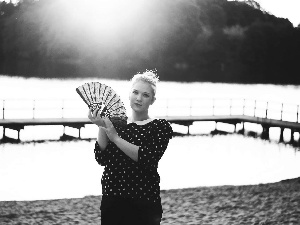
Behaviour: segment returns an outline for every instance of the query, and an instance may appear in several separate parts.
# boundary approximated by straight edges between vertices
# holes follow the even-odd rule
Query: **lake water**
[[[300,176],[300,154],[299,149],[283,143],[277,143],[279,136],[279,130],[275,128],[270,130],[270,141],[261,140],[236,134],[211,136],[206,134],[215,128],[215,123],[197,123],[190,128],[191,133],[200,134],[196,136],[175,137],[171,140],[167,150],[159,165],[159,171],[161,178],[161,189],[167,189],[203,186],[228,185],[242,185],[274,182]],[[57,141],[64,131],[62,126],[41,126],[37,127],[26,127],[20,132],[22,143],[18,144],[5,143],[0,145],[0,201],[13,200],[27,200],[69,198],[101,194],[101,177],[103,168],[96,163],[93,152],[94,140]],[[158,100],[153,107],[151,112],[153,116],[168,114],[196,114],[207,106],[203,113],[212,113],[210,103],[220,101],[219,114],[229,109],[227,103],[236,101],[236,113],[240,113],[240,103],[247,99],[248,109],[243,113],[250,114],[254,113],[252,104],[256,98],[257,113],[265,114],[264,104],[268,101],[268,107],[275,106],[280,108],[274,110],[274,117],[280,116],[281,102],[285,103],[285,107],[290,109],[289,113],[284,115],[286,119],[295,120],[295,106],[299,105],[300,86],[226,84],[161,82],[158,91]],[[0,99],[5,108],[5,118],[58,117],[86,117],[86,107],[74,89],[85,82],[96,81],[96,79],[83,79],[63,80],[53,79],[45,80],[32,78],[28,79],[4,76],[0,76]],[[129,82],[124,81],[106,80],[98,79],[112,87],[118,92],[127,106]],[[92,125],[88,125],[80,131],[83,138],[95,138],[97,133],[97,128]],[[218,129],[232,132],[234,126],[223,124],[217,124]],[[253,124],[245,124],[247,130],[261,132],[261,127]],[[78,135],[78,130],[70,128],[66,128],[65,132],[72,135]],[[187,128],[173,125],[173,130],[185,132]],[[6,135],[16,138],[16,131],[7,130]],[[287,129],[284,134],[285,141],[290,140],[290,134]],[[204,103],[210,102],[205,107],[198,102]],[[299,139],[299,134],[295,133],[295,139]],[[216,106],[213,113],[218,113]],[[48,139],[52,141],[39,142]]]

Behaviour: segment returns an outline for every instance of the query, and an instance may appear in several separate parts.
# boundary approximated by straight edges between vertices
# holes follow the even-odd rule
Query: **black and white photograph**
[[[110,225],[300,225],[300,0],[0,0],[0,225],[50,225],[55,224]]]

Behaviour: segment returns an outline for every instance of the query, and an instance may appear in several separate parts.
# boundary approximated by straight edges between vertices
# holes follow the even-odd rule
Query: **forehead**
[[[132,89],[138,90],[138,91],[151,93],[153,90],[151,84],[147,83],[149,82],[141,81],[137,81],[132,85]]]

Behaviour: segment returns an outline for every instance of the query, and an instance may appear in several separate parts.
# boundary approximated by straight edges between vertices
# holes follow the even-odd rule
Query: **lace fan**
[[[92,111],[99,109],[97,115],[101,117],[109,117],[113,124],[122,125],[126,125],[127,123],[126,109],[125,109],[124,105],[119,96],[112,88],[104,84],[97,82],[89,82],[91,83],[86,83],[76,88],[76,90],[79,95]]]

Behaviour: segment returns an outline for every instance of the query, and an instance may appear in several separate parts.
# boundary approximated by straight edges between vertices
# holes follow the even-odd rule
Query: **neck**
[[[132,122],[139,121],[141,121],[146,120],[150,118],[148,114],[148,111],[143,113],[137,113],[133,111],[132,114]]]

